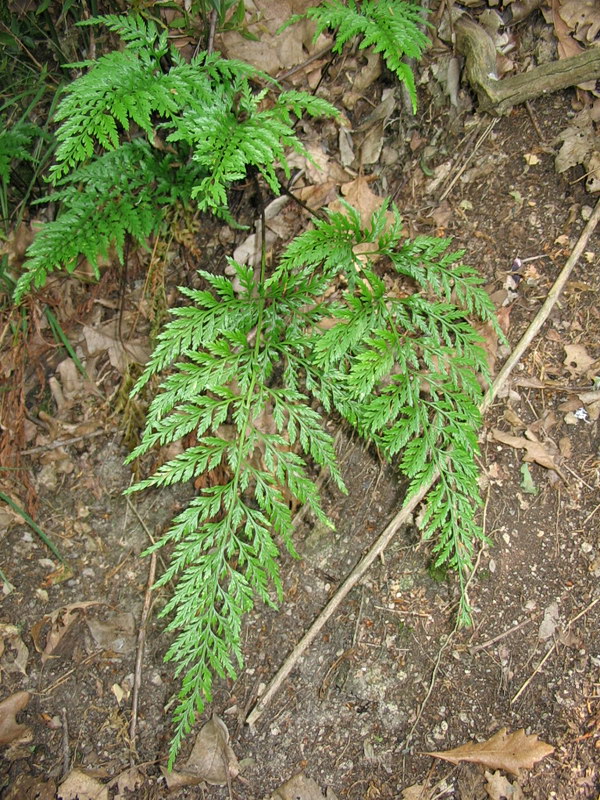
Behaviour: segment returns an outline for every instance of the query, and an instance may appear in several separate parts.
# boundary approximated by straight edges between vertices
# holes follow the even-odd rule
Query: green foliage
[[[416,89],[412,69],[402,60],[406,56],[413,59],[420,59],[424,50],[430,42],[421,29],[424,22],[425,9],[415,4],[401,0],[387,0],[383,2],[376,0],[347,0],[347,5],[340,0],[326,0],[319,5],[308,9],[304,15],[295,15],[284,27],[306,17],[316,22],[315,41],[326,28],[335,29],[335,43],[333,51],[339,53],[346,42],[357,36],[362,36],[359,48],[373,47],[374,51],[382,53],[387,65],[407,87],[415,112],[417,102]]]
[[[109,15],[89,21],[103,24],[119,34],[125,43],[124,49],[101,56],[98,60],[71,65],[88,70],[71,83],[56,112],[58,148],[49,176],[57,191],[45,200],[60,200],[62,212],[38,234],[31,249],[25,271],[18,281],[14,299],[18,302],[30,288],[43,286],[49,272],[59,269],[73,270],[81,257],[87,258],[96,270],[98,258],[114,247],[121,259],[126,234],[140,245],[162,228],[165,209],[195,201],[198,207],[227,217],[227,190],[231,183],[244,177],[251,166],[257,168],[275,193],[280,189],[276,168],[290,175],[284,150],[288,147],[306,153],[294,130],[293,114],[336,115],[335,109],[324,101],[301,92],[276,92],[276,83],[246,63],[203,52],[187,64],[152,22],[135,15],[123,17]],[[261,79],[273,88],[254,92],[252,81]]]
[[[20,122],[9,128],[3,122],[0,131],[0,181],[6,185],[10,179],[11,171],[17,161],[32,161],[32,156],[30,152],[31,143],[39,133],[39,128],[31,123]]]
[[[441,478],[429,493],[422,521],[423,537],[433,539],[435,565],[455,569],[461,586],[460,620],[470,617],[465,587],[475,541],[483,537],[476,520],[479,498],[475,462],[482,376],[487,377],[485,357],[470,319],[493,320],[493,308],[475,272],[461,262],[462,252],[449,252],[450,240],[427,237],[405,240],[399,212],[385,204],[364,227],[357,211],[347,205],[292,241],[269,274],[264,255],[260,272],[230,260],[235,279],[201,272],[206,289],[180,288],[188,304],[175,309],[131,395],[135,396],[160,373],[162,382],[148,409],[144,434],[128,460],[136,460],[153,448],[184,440],[193,442],[130,492],[190,481],[216,470],[218,485],[205,485],[151,550],[170,547],[170,564],[156,585],[174,582],[174,591],[163,611],[175,636],[167,654],[182,677],[169,765],[211,695],[214,677],[234,677],[242,662],[242,621],[257,599],[274,606],[282,595],[278,557],[282,548],[294,555],[291,503],[308,504],[316,518],[328,524],[311,470],[326,469],[337,486],[345,492],[332,441],[317,408],[340,415],[405,475],[412,497],[439,471]],[[98,258],[113,249],[122,260],[127,236],[141,244],[161,230],[167,210],[191,204],[227,218],[227,189],[253,169],[275,194],[280,190],[278,169],[288,176],[287,149],[307,154],[295,131],[295,117],[333,115],[336,110],[323,100],[299,91],[281,91],[274,81],[247,64],[204,52],[187,64],[154,23],[134,15],[100,17],[85,24],[103,24],[123,39],[123,49],[74,66],[85,71],[67,89],[56,113],[58,148],[50,176],[53,192],[46,199],[60,204],[60,214],[36,236],[14,295],[18,301],[31,286],[41,287],[53,270],[73,271],[83,256],[98,270]],[[401,57],[419,58],[428,40],[420,30],[422,8],[397,0],[387,3],[330,0],[307,12],[318,28],[337,27],[336,50],[355,35],[380,52],[417,101],[413,75]],[[0,137],[0,178],[24,149],[6,139],[3,162]],[[225,14],[233,3],[207,0],[206,7]]]
[[[141,444],[130,454],[130,462],[156,445],[166,445],[192,434],[196,442],[130,491],[188,481],[220,466],[228,477],[220,485],[203,488],[152,550],[172,545],[171,562],[158,584],[175,581],[175,591],[162,613],[172,616],[168,628],[177,634],[166,656],[184,676],[175,717],[176,731],[172,744],[171,764],[198,711],[210,700],[213,676],[234,676],[241,663],[241,620],[258,598],[272,605],[282,592],[277,557],[282,545],[293,554],[290,499],[309,504],[317,518],[326,521],[308,466],[312,463],[327,469],[340,489],[344,490],[331,440],[311,402],[311,394],[328,410],[336,409],[410,478],[410,492],[416,492],[437,466],[444,477],[430,494],[423,524],[426,537],[438,530],[437,561],[456,568],[462,578],[471,565],[473,541],[483,535],[474,518],[478,495],[475,465],[481,391],[476,375],[487,373],[480,340],[467,319],[472,314],[491,320],[493,309],[474,272],[459,261],[460,253],[446,253],[449,242],[426,237],[403,241],[398,211],[393,225],[386,228],[385,206],[364,230],[354,209],[331,215],[292,241],[271,275],[256,278],[250,268],[231,262],[243,291],[235,293],[232,280],[202,272],[209,290],[181,289],[193,304],[176,309],[133,393],[139,392],[154,374],[168,370],[151,404]],[[415,282],[415,292],[403,298],[389,293],[379,265]],[[463,593],[462,615],[469,613]]]

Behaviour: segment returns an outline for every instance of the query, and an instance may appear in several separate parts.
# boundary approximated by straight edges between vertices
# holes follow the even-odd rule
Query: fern
[[[0,179],[4,184],[8,183],[14,162],[21,161],[31,161],[33,157],[28,150],[34,138],[40,134],[40,129],[32,123],[20,122],[8,128],[2,123],[0,133]]]
[[[335,41],[333,52],[341,52],[344,44],[357,36],[362,36],[359,48],[373,47],[375,52],[382,53],[388,67],[406,85],[412,102],[413,112],[416,111],[417,97],[413,71],[402,59],[406,56],[413,59],[420,59],[424,50],[430,42],[421,29],[424,22],[422,7],[404,0],[390,0],[383,2],[376,0],[348,0],[347,5],[340,0],[326,0],[320,5],[310,8],[302,15],[295,15],[285,24],[284,28],[304,18],[312,19],[316,24],[315,41],[326,28],[335,29]]]
[[[160,230],[166,208],[196,201],[197,207],[227,217],[227,190],[231,183],[244,177],[249,167],[256,167],[275,193],[280,189],[276,166],[289,176],[286,154],[287,147],[306,153],[295,132],[291,114],[338,115],[329,103],[300,92],[284,92],[267,97],[270,90],[253,91],[252,80],[259,79],[277,87],[267,75],[240,61],[223,59],[217,54],[200,53],[189,65],[167,41],[166,32],[159,32],[154,23],[135,15],[124,17],[108,14],[85,23],[103,23],[122,37],[125,48],[74,66],[88,70],[70,85],[55,114],[58,148],[49,179],[57,191],[47,199],[61,200],[59,218],[45,226],[37,236],[14,295],[17,303],[32,286],[43,286],[49,273],[57,269],[73,270],[81,257],[87,258],[97,271],[98,258],[113,247],[121,258],[126,234],[140,244]]]
[[[215,677],[234,677],[243,663],[241,643],[243,618],[258,600],[275,606],[283,592],[278,560],[282,548],[294,555],[291,503],[307,504],[318,519],[328,525],[311,469],[326,469],[337,487],[345,492],[332,441],[316,408],[339,414],[406,476],[412,497],[439,471],[441,478],[428,496],[422,523],[423,538],[432,539],[436,561],[454,567],[460,579],[460,621],[470,618],[464,580],[472,566],[473,543],[484,536],[476,520],[479,499],[475,461],[482,377],[487,378],[486,360],[471,319],[494,321],[493,308],[477,276],[445,238],[404,239],[399,211],[385,203],[364,226],[357,210],[343,202],[343,212],[331,213],[290,243],[269,275],[264,254],[259,273],[230,259],[233,279],[200,271],[206,289],[180,288],[188,304],[176,310],[156,341],[154,352],[132,391],[135,396],[157,376],[162,380],[149,405],[143,436],[127,460],[139,459],[155,447],[192,439],[191,445],[128,491],[170,486],[218,470],[222,483],[203,488],[150,551],[170,547],[170,561],[157,586],[173,581],[175,589],[162,612],[174,637],[167,654],[182,679],[169,760],[172,765],[183,740],[211,696]],[[324,100],[296,91],[280,91],[274,81],[245,64],[203,52],[188,65],[169,45],[164,31],[140,17],[108,15],[94,20],[122,36],[125,49],[77,66],[87,71],[72,84],[57,110],[59,151],[50,178],[61,213],[37,235],[15,292],[18,300],[32,286],[42,286],[53,269],[72,271],[83,256],[98,270],[98,257],[113,248],[122,260],[126,236],[141,244],[161,230],[165,210],[193,202],[201,209],[227,216],[227,188],[253,168],[275,194],[280,188],[278,171],[289,174],[286,153],[290,148],[307,155],[295,132],[293,117],[336,114]],[[428,40],[419,30],[421,8],[396,0],[385,3],[329,0],[307,13],[318,28],[337,27],[336,50],[356,34],[379,51],[416,99],[413,77],[401,56],[419,57]],[[390,274],[406,279],[415,289],[405,297],[388,291]]]
[[[293,240],[270,276],[255,277],[250,269],[230,261],[243,292],[236,296],[231,279],[204,274],[209,290],[183,290],[193,305],[173,311],[174,318],[162,332],[155,352],[134,391],[138,392],[153,375],[170,369],[149,408],[143,440],[128,460],[140,457],[156,445],[165,445],[192,434],[197,442],[130,490],[134,491],[186,481],[220,466],[229,477],[221,485],[203,489],[152,550],[172,545],[171,563],[158,585],[176,580],[174,594],[162,613],[171,616],[168,629],[177,633],[166,658],[176,661],[176,674],[183,674],[170,757],[171,765],[197,714],[211,698],[213,677],[234,676],[242,663],[241,641],[242,619],[258,598],[271,605],[282,596],[277,556],[282,545],[293,554],[290,499],[309,504],[316,516],[326,522],[315,485],[310,479],[307,459],[326,469],[343,491],[332,442],[310,400],[311,393],[328,409],[336,409],[365,437],[372,440],[409,479],[409,494],[418,490],[437,467],[444,477],[430,495],[422,525],[425,538],[439,532],[434,548],[438,560],[456,569],[462,582],[470,567],[474,541],[483,536],[475,520],[478,492],[475,464],[481,390],[475,375],[487,372],[479,338],[466,318],[474,311],[484,319],[492,319],[493,309],[473,270],[459,262],[460,253],[446,253],[448,242],[422,237],[412,242],[404,240],[397,210],[394,225],[384,229],[385,207],[362,229],[356,211],[348,207]],[[384,258],[398,274],[413,278],[420,288],[412,295],[401,299],[390,297],[375,262]],[[340,278],[349,286],[338,301],[323,301]],[[353,248],[370,242],[370,254],[358,261]],[[470,611],[462,590],[461,619]],[[334,318],[338,323],[323,331],[322,321]]]

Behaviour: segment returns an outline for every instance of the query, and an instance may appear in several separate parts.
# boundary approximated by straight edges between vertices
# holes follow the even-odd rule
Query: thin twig
[[[141,683],[142,668],[145,645],[146,627],[151,607],[152,590],[155,581],[157,557],[155,552],[152,552],[142,614],[139,627],[133,688],[132,695],[132,712],[129,732],[130,740],[130,767],[135,764],[136,745],[137,725],[139,694]]]
[[[68,721],[66,708],[62,706],[61,711],[62,733],[63,765],[62,774],[64,780],[70,771],[70,760],[69,737]]]
[[[555,639],[551,647],[542,659],[529,677],[524,683],[519,690],[511,700],[510,703],[513,704],[519,698],[529,685],[535,676],[542,668],[551,655],[556,650],[559,640]],[[600,600],[600,596],[598,596],[584,609],[580,612],[567,623],[565,630],[566,631],[579,619],[590,611]]]
[[[399,528],[408,522],[413,512],[426,496],[439,477],[439,473],[436,469],[428,482],[414,495],[406,503],[396,514],[365,555],[357,564],[285,660],[264,694],[246,719],[247,725],[255,725],[264,712],[267,706],[304,653],[345,598],[391,541]],[[527,348],[548,317],[573,268],[581,255],[600,218],[600,200],[594,210],[564,267],[548,295],[547,299],[486,394],[480,406],[481,414],[488,409]]]
[[[276,80],[280,81],[284,80],[299,72],[312,63],[320,59],[329,53],[332,49],[335,43],[333,42],[323,49],[315,53],[301,63],[282,73],[277,75]]]
[[[498,121],[497,117],[491,121],[479,138],[463,164],[454,176],[449,184],[439,197],[437,202],[441,203],[448,195],[467,167],[471,162],[480,147],[492,131]]]
[[[549,292],[546,300],[521,339],[516,346],[488,391],[484,400],[484,410],[489,407],[508,378],[510,374],[549,316],[575,265],[586,247],[589,240],[600,220],[600,199],[593,212],[556,281]]]
[[[469,653],[472,654],[500,641],[511,634],[531,623],[532,619],[527,619],[517,624],[500,634],[478,645],[469,648]]]
[[[212,55],[214,48],[214,41],[216,29],[217,17],[217,10],[213,8],[210,13],[209,18],[209,33],[207,47],[207,51],[208,55]]]
[[[56,441],[55,442],[20,451],[20,455],[30,455],[55,449],[64,446],[73,444],[83,440],[92,438],[107,434],[107,431],[101,430],[64,440]]]

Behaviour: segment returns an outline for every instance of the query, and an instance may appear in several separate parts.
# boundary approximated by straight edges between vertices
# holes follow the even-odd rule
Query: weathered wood
[[[535,68],[527,72],[500,80],[496,78],[496,51],[492,40],[484,29],[472,20],[461,18],[455,24],[457,50],[466,58],[466,77],[477,95],[481,110],[500,116],[509,112],[512,107],[543,95],[600,78],[600,47],[592,46],[580,55],[558,60]]]

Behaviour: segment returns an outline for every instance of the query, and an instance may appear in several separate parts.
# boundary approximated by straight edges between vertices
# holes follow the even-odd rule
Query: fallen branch
[[[157,557],[155,551],[151,555],[149,571],[143,607],[138,634],[133,690],[132,695],[132,706],[130,726],[129,730],[130,766],[133,766],[137,757],[136,741],[137,737],[137,725],[140,687],[141,688],[143,659],[145,649],[146,629],[152,602],[152,592],[155,580]]]
[[[248,725],[255,725],[264,712],[267,706],[304,653],[333,614],[376,559],[386,548],[400,527],[408,522],[413,512],[431,489],[439,477],[437,470],[428,483],[400,509],[374,543],[371,548],[356,565],[286,659],[270,683],[266,691],[246,719]],[[529,345],[548,317],[570,275],[586,246],[600,219],[600,199],[555,283],[551,289],[546,300],[486,394],[480,406],[480,410],[482,414],[488,409]]]
[[[496,50],[492,39],[481,26],[469,19],[462,17],[455,24],[457,50],[466,58],[466,77],[477,94],[481,110],[498,115],[506,114],[512,107],[546,94],[554,92],[600,78],[600,47],[591,47],[579,55],[554,61],[534,68],[524,73],[500,80],[496,78]]]

